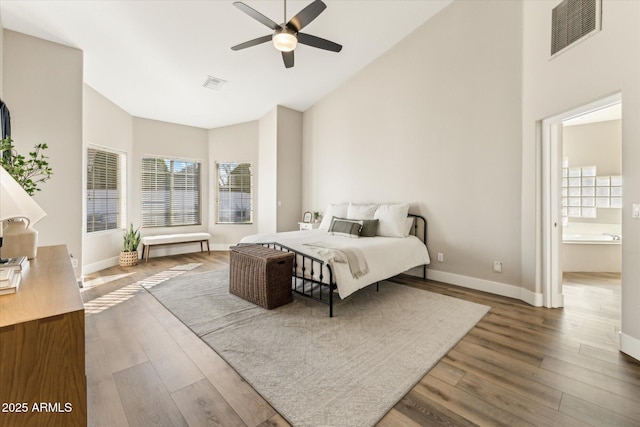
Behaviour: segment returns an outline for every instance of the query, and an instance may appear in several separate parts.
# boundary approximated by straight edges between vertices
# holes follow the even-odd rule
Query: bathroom
[[[602,272],[621,273],[622,213],[622,199],[623,195],[622,178],[621,134],[621,103],[563,122],[562,219],[563,226],[562,265],[562,272]]]

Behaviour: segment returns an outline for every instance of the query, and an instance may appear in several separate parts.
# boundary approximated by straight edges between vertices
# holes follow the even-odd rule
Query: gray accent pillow
[[[362,228],[360,232],[360,236],[363,237],[375,237],[377,233],[379,221],[378,219],[373,219],[371,220],[363,220],[363,223]]]
[[[334,217],[333,220],[347,221],[360,223],[362,226],[359,233],[359,237],[376,237],[377,233],[379,221],[378,219],[369,219],[371,220],[363,219],[351,219]]]
[[[362,221],[352,220],[347,220],[334,217],[328,230],[330,234],[334,235],[338,235],[355,238],[358,238],[362,227]]]

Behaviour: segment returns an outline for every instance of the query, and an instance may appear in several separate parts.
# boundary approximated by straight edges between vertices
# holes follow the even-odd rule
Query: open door
[[[562,164],[562,146],[563,122],[576,117],[621,103],[621,94],[619,93],[546,119],[542,121],[541,171],[542,179],[541,205],[542,213],[542,277],[543,305],[548,308],[564,307],[564,300],[562,292],[562,205],[561,200]]]

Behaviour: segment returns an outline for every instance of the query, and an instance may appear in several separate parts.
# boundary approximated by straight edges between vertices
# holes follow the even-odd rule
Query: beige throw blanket
[[[347,263],[354,279],[357,279],[363,276],[369,272],[369,268],[363,252],[357,248],[340,247],[324,242],[316,242],[312,243],[307,243],[303,245],[313,249],[318,255],[330,258],[327,260],[335,262]]]

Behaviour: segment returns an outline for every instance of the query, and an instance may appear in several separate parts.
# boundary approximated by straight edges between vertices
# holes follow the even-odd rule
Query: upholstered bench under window
[[[204,232],[200,232],[196,233],[188,233],[165,235],[146,236],[141,238],[142,248],[142,257],[147,263],[151,246],[156,246],[189,243],[200,243],[201,253],[203,250],[203,243],[206,243],[208,254],[210,253],[209,239],[211,239],[211,234]]]

